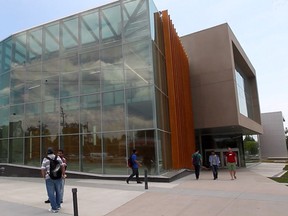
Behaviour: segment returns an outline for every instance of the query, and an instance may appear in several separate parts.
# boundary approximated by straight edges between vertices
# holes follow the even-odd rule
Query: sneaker
[[[53,213],[58,213],[58,210],[55,210],[51,208],[47,210],[50,212]]]
[[[127,184],[129,184],[128,178],[126,181]]]
[[[50,201],[49,199],[43,202],[47,204],[51,202]]]
[[[142,184],[142,182],[141,181],[137,181],[137,184]]]

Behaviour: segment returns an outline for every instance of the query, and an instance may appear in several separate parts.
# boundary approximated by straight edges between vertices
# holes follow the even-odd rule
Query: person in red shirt
[[[226,162],[231,178],[231,180],[237,179],[236,178],[236,170],[237,160],[237,156],[235,152],[234,153],[230,147],[228,147],[228,151],[225,156]]]

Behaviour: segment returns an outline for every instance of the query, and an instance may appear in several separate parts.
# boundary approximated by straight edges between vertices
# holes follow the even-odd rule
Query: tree
[[[255,155],[259,153],[259,145],[252,136],[247,135],[244,140],[244,147],[245,151],[247,151],[249,155]]]

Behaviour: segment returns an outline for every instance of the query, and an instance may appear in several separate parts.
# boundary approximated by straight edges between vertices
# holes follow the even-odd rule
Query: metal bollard
[[[146,168],[144,174],[145,172],[144,182],[145,180],[145,189],[148,189],[148,179],[147,174],[148,172]]]
[[[74,212],[74,216],[78,216],[78,211],[77,196],[77,188],[72,188],[73,200],[73,206]]]

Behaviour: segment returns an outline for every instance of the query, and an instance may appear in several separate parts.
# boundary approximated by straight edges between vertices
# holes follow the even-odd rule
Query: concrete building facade
[[[263,130],[263,134],[259,135],[260,151],[260,155],[261,159],[278,158],[287,158],[288,156],[286,143],[286,139],[285,135],[284,126],[283,122],[285,121],[283,117],[282,112],[271,112],[267,113],[262,113],[261,115]]]

